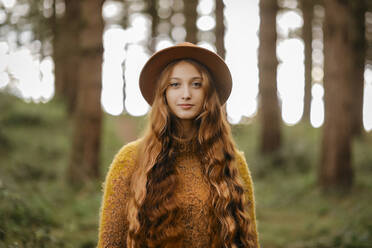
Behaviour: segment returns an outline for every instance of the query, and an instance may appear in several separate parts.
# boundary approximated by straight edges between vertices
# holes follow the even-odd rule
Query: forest
[[[233,136],[238,146],[244,153],[253,178],[260,246],[266,248],[338,248],[362,248],[372,247],[372,101],[372,0],[96,0],[0,0],[0,247],[97,247],[99,211],[102,197],[102,184],[114,156],[123,145],[140,137],[146,125],[149,106],[138,96],[138,74],[144,61],[152,54],[162,48],[185,41],[195,43],[216,52],[231,65],[235,88],[226,109]],[[321,95],[320,105],[316,105],[316,93]],[[298,113],[295,117],[288,117],[295,108]],[[286,41],[287,50],[281,50]]]

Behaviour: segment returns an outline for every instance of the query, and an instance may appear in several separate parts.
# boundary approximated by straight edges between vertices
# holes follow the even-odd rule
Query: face
[[[197,117],[201,111],[204,103],[205,94],[202,77],[198,70],[190,62],[182,61],[175,65],[169,77],[168,84],[166,91],[166,99],[169,107],[173,114],[177,117],[183,122],[191,121]]]

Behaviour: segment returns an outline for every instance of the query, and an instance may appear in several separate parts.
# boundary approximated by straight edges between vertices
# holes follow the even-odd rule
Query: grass
[[[72,124],[64,110],[63,104],[55,100],[45,104],[26,103],[16,98],[0,93],[0,247],[77,247],[84,248],[95,247],[97,239],[98,219],[98,212],[102,195],[101,185],[108,167],[114,155],[125,142],[118,134],[117,117],[104,115],[101,156],[101,178],[89,184],[77,191],[66,184],[65,173],[70,154]],[[349,193],[332,193],[324,194],[319,188],[317,182],[318,161],[320,150],[321,129],[315,129],[303,124],[282,127],[282,149],[274,155],[264,157],[258,156],[259,125],[254,122],[249,125],[237,125],[231,128],[238,147],[245,152],[246,159],[250,167],[255,185],[257,216],[261,245],[266,248],[278,248],[282,247],[297,248],[318,247],[329,248],[334,247],[355,248],[372,247],[372,211],[371,205],[372,179],[372,137],[371,133],[365,135],[363,139],[356,140],[353,145],[354,186]],[[143,118],[119,117],[135,123],[136,133],[140,133],[144,125]]]
[[[258,133],[256,125],[244,126],[240,125],[233,127],[233,132],[239,147],[245,151],[247,161],[250,167],[255,184],[256,206],[262,247],[361,247],[372,247],[372,223],[368,220],[372,219],[371,199],[372,185],[371,177],[372,169],[372,134],[366,134],[363,139],[356,140],[353,144],[354,186],[349,193],[335,192],[326,194],[319,189],[317,182],[317,172],[319,164],[321,129],[315,129],[302,124],[290,127],[283,125],[282,148],[277,154],[264,158],[258,155]]]
[[[98,211],[101,199],[101,184],[103,179],[94,182],[77,191],[70,187],[65,180],[66,168],[70,155],[72,124],[65,112],[61,102],[53,101],[47,104],[27,104],[11,96],[1,95],[0,138],[0,247],[94,247],[96,243],[98,219]],[[104,118],[101,163],[108,166],[102,166],[102,174],[104,174],[114,155],[122,144],[116,137],[112,127],[113,123]]]

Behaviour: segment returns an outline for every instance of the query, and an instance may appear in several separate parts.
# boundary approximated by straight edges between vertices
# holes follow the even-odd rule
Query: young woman
[[[147,131],[143,138],[124,146],[115,157],[111,165],[104,184],[104,194],[101,208],[98,247],[222,247],[259,247],[255,216],[255,209],[252,180],[243,154],[236,149],[222,107],[231,92],[232,82],[230,72],[224,61],[216,54],[208,50],[189,43],[183,43],[162,50],[154,54],[145,65],[140,74],[140,88],[143,96],[152,107]]]

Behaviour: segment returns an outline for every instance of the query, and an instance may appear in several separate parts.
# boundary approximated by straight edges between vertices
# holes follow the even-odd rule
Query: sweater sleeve
[[[245,195],[248,206],[249,213],[254,234],[255,238],[256,246],[258,248],[260,247],[259,244],[258,234],[256,222],[255,206],[255,202],[253,184],[250,172],[244,156],[244,152],[238,152],[237,155],[237,162],[238,170],[243,182],[243,186],[245,187]]]
[[[134,167],[136,151],[136,144],[132,142],[123,147],[115,156],[113,161],[110,166],[104,183],[103,184],[103,196],[100,211],[98,242],[97,248],[109,248],[126,247],[126,239],[128,228],[128,223],[126,213],[126,207],[129,195],[129,178],[132,168]]]

